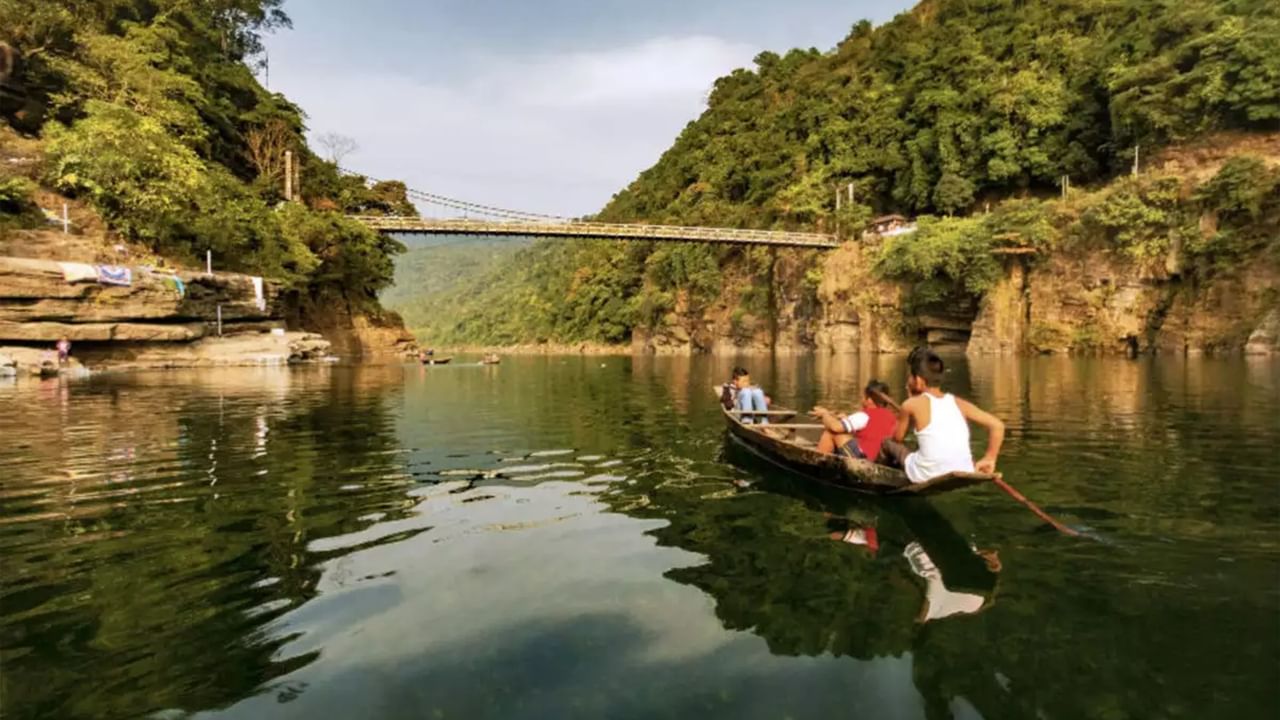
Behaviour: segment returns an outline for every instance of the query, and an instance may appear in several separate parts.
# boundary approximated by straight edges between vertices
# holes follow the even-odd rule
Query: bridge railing
[[[827,248],[835,248],[840,244],[834,236],[815,233],[743,229],[675,226],[581,221],[563,221],[436,219],[389,216],[352,216],[357,220],[376,230],[391,232],[430,232],[439,233],[547,236],[568,236],[634,239],[785,245]]]

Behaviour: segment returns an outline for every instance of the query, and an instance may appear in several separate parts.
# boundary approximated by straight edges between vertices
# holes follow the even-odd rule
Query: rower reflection
[[[924,623],[958,615],[974,614],[988,607],[993,600],[995,586],[994,579],[1002,567],[997,551],[992,550],[980,550],[970,545],[968,549],[972,558],[980,559],[989,576],[990,582],[981,581],[977,584],[986,590],[965,586],[949,586],[940,567],[931,557],[920,540],[912,539],[901,552],[912,573],[925,582],[924,603],[915,621]],[[875,525],[850,523],[843,529],[836,529],[829,533],[831,539],[863,549],[873,558],[880,553],[880,537]]]

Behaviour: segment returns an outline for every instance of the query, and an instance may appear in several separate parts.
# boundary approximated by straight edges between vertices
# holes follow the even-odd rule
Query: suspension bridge
[[[379,232],[446,235],[509,236],[559,238],[583,238],[761,245],[832,249],[839,246],[839,240],[833,235],[803,232],[626,223],[605,223],[506,209],[459,200],[432,193],[409,189],[405,193],[421,209],[425,206],[432,216],[385,216],[357,215],[352,218]],[[343,172],[365,178],[366,182],[376,182],[366,176],[348,171]]]

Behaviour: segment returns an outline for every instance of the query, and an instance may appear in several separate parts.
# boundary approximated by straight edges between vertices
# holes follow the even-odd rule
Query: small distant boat
[[[443,365],[448,364],[452,361],[452,356],[436,357],[429,356],[421,359],[422,365]]]
[[[496,365],[500,363],[501,359],[498,355],[490,353],[482,357],[480,363],[484,365]]]
[[[794,411],[778,407],[766,413],[745,413],[735,410],[727,410],[720,406],[731,435],[768,461],[796,473],[842,488],[877,494],[904,494],[920,495],[935,494],[991,482],[997,477],[991,474],[958,472],[940,476],[923,483],[911,483],[902,470],[842,455],[817,452],[816,446],[823,427],[818,424],[792,424],[785,422],[798,414]],[[747,414],[767,416],[772,424],[746,424],[740,417]],[[718,400],[721,389],[715,386],[714,391]]]

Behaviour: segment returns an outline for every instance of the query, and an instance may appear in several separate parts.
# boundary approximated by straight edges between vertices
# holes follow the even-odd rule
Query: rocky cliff
[[[290,327],[304,327],[323,335],[332,343],[333,353],[344,358],[372,360],[399,358],[417,352],[416,338],[405,328],[403,320],[396,313],[385,310],[368,311],[359,309],[343,294],[335,293],[321,297],[306,297],[292,300],[283,313]]]
[[[273,283],[263,283],[264,304],[257,305],[252,278],[242,275],[131,268],[131,283],[126,286],[103,284],[94,281],[66,282],[60,263],[48,260],[0,257],[0,341],[53,342],[64,336],[75,342],[187,342],[218,333],[217,318],[221,316],[223,333],[260,332],[283,326],[276,308],[277,293]]]
[[[675,309],[650,328],[637,328],[633,338],[633,351],[672,354],[775,351],[781,352],[882,353],[904,352],[923,341],[938,347],[963,350],[968,345],[978,308],[977,300],[960,296],[941,303],[918,304],[913,301],[911,287],[905,283],[882,279],[873,270],[877,245],[873,242],[851,241],[826,254],[779,250],[772,274],[750,275],[737,268],[727,268],[725,286],[716,301],[702,309],[691,308],[685,298],[679,298]],[[774,307],[772,326],[767,303],[756,312],[744,312],[739,299],[745,294],[771,288]]]
[[[1280,133],[1211,136],[1153,157],[1148,173],[1047,199],[1012,199],[966,219],[949,220],[952,235],[921,230],[889,240],[871,233],[824,254],[779,250],[769,272],[746,272],[742,263],[724,268],[723,288],[717,301],[700,310],[682,303],[648,329],[637,330],[636,349],[660,352],[765,350],[775,338],[778,351],[898,353],[920,342],[975,354],[1061,353],[1117,354],[1280,353],[1280,163]],[[908,280],[886,279],[885,258],[907,255]],[[978,284],[968,284],[947,273],[975,272],[974,257],[984,258]],[[770,303],[746,313],[742,298],[762,298],[767,287]],[[946,245],[966,233],[983,237],[973,245]],[[1003,232],[1000,222],[1013,224],[1017,232]]]
[[[963,296],[924,306],[915,305],[909,284],[882,279],[873,272],[876,244],[853,240],[819,258],[807,276],[821,275],[811,301],[804,300],[803,272],[794,270],[774,275],[779,306],[776,349],[781,352],[884,353],[904,352],[919,342],[975,354],[1066,353],[1115,354],[1280,353],[1280,266],[1269,252],[1204,279],[1171,271],[1169,262],[1139,263],[1107,249],[1083,249],[1046,256],[1008,255],[1002,260],[1004,272],[997,284],[979,299]],[[764,319],[735,312],[731,300],[746,284],[768,283],[768,277],[738,278],[714,305],[700,312],[677,308],[649,330],[637,330],[632,349],[641,352],[671,353],[768,351],[771,331]]]
[[[9,364],[36,369],[47,361],[51,346],[64,336],[72,342],[74,357],[88,364],[119,366],[186,366],[281,363],[320,359],[328,354],[330,344],[319,335],[303,332],[286,332],[274,284],[264,282],[264,302],[259,306],[251,277],[234,274],[213,274],[132,267],[130,285],[111,285],[90,281],[68,282],[58,261],[0,256],[0,347],[0,352]]]
[[[1182,354],[1249,352],[1254,354],[1280,351],[1275,332],[1280,268],[1268,254],[1204,280],[1169,273],[1165,267],[1129,261],[1110,252],[1096,250],[1053,256],[1031,264],[1023,258],[1006,262],[1006,276],[984,299],[968,350],[976,354],[1004,354],[1017,352],[1131,354],[1145,353]]]

